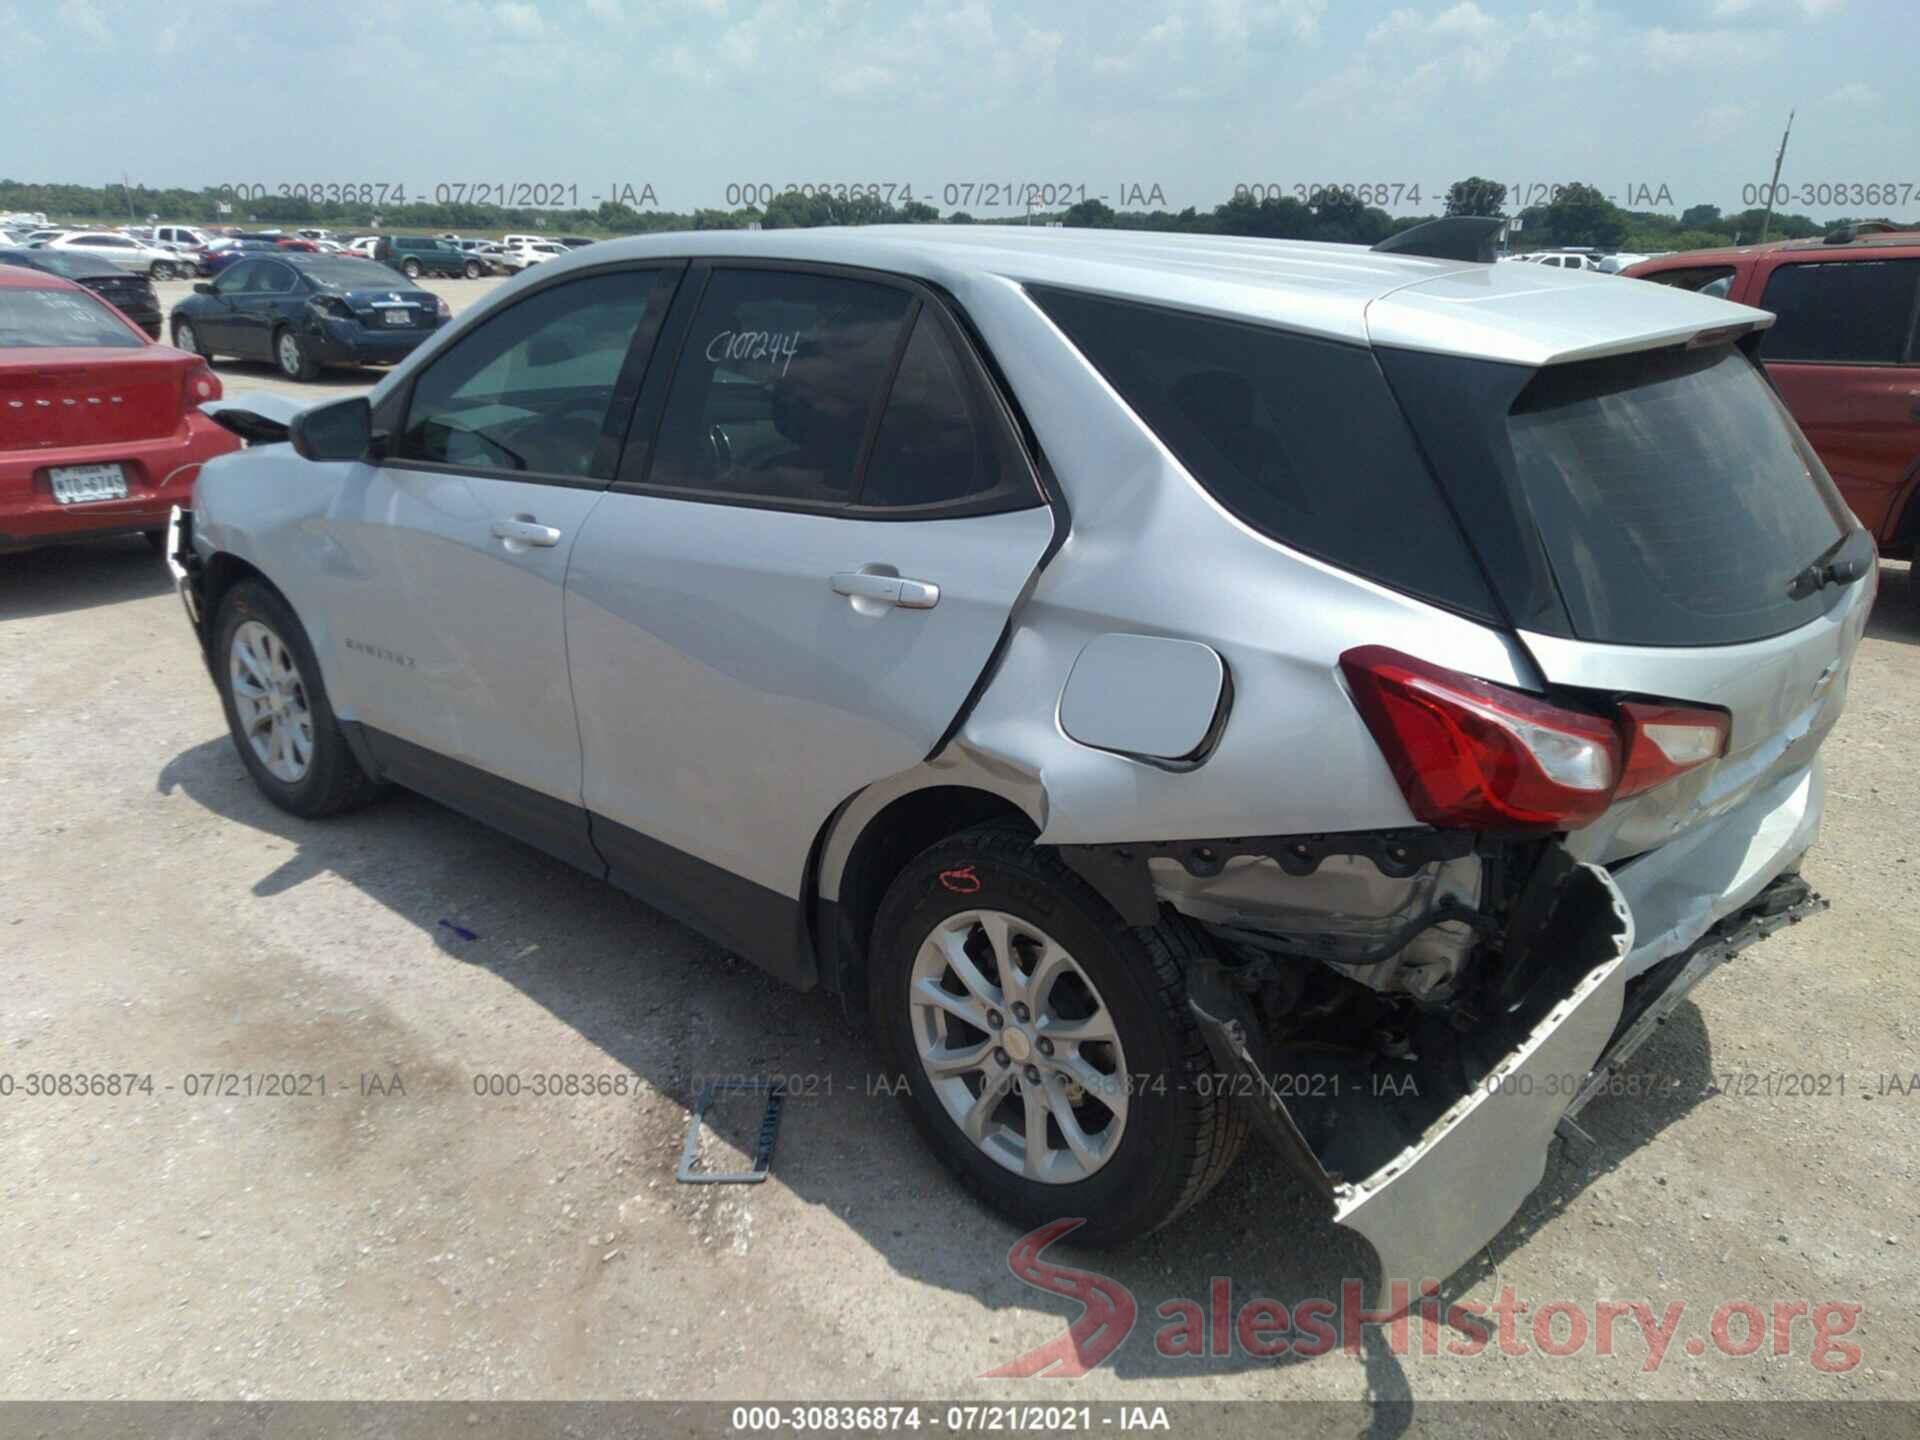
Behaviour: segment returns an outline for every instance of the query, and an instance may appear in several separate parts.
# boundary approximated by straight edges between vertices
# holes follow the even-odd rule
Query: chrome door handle
[[[540,524],[525,518],[516,517],[509,519],[500,519],[493,522],[491,532],[494,537],[507,542],[532,547],[552,547],[557,545],[562,537],[562,532],[556,528]]]
[[[939,585],[897,576],[860,571],[835,573],[831,578],[831,586],[835,593],[853,598],[876,600],[902,608],[930,609],[937,605],[940,595]]]

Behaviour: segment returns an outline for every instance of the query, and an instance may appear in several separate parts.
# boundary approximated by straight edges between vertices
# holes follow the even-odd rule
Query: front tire
[[[1124,1243],[1156,1230],[1196,1203],[1224,1175],[1245,1141],[1246,1119],[1208,1079],[1209,1053],[1186,1004],[1185,972],[1199,948],[1185,921],[1132,930],[1056,855],[1007,828],[989,826],[963,832],[921,853],[890,886],[876,919],[868,978],[871,1013],[891,1075],[905,1080],[903,1098],[921,1134],[970,1192],[1018,1223],[1031,1226],[1070,1216],[1086,1219],[1075,1239],[1092,1246]]]
[[[464,268],[465,277],[469,279],[477,279],[482,277],[483,267],[476,261],[468,261]]]
[[[301,336],[290,328],[283,327],[274,337],[274,352],[276,363],[282,374],[290,379],[302,381],[310,380],[317,375],[320,368]]]
[[[258,788],[276,806],[302,818],[317,818],[358,808],[378,796],[379,788],[354,757],[327,700],[316,659],[303,626],[283,597],[264,583],[244,580],[227,592],[216,615],[214,655],[217,682],[235,747]]]
[[[173,327],[173,346],[211,362],[214,358],[213,353],[204,347],[199,338],[197,330],[190,321],[175,320]]]

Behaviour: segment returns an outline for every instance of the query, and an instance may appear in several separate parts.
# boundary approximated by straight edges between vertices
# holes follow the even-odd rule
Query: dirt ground
[[[875,1054],[832,998],[788,992],[647,907],[431,803],[403,795],[337,822],[302,824],[269,807],[246,779],[162,563],[138,539],[0,557],[0,1069],[15,1086],[0,1108],[0,1398],[1002,1397],[1032,1399],[1599,1397],[1920,1397],[1920,1347],[1909,1319],[1920,1284],[1920,1093],[1904,1093],[1920,1065],[1915,734],[1920,727],[1920,631],[1906,567],[1890,565],[1830,760],[1828,827],[1806,870],[1834,909],[1749,951],[1715,976],[1636,1060],[1649,1093],[1600,1100],[1582,1117],[1596,1147],[1556,1154],[1544,1185],[1455,1288],[1476,1300],[1684,1303],[1676,1338],[1658,1367],[1629,1321],[1611,1354],[1424,1354],[1370,1329],[1357,1355],[1167,1357],[1153,1343],[1164,1301],[1207,1301],[1212,1277],[1229,1277],[1232,1299],[1332,1297],[1368,1263],[1359,1241],[1320,1224],[1277,1160],[1254,1148],[1200,1212],[1120,1254],[1048,1253],[1115,1279],[1138,1299],[1136,1331],[1083,1379],[981,1379],[1061,1331],[1081,1308],[1009,1273],[1014,1230],[969,1203],[919,1145],[895,1099],[870,1092]],[[758,1187],[678,1185],[674,1174],[695,1083],[726,1074],[794,1076],[771,1179]],[[1801,1301],[1861,1306],[1842,1349],[1817,1356],[1804,1320],[1785,1355],[1706,1342],[1715,1306]],[[491,1076],[582,1075],[625,1094],[487,1096]],[[140,1076],[118,1095],[26,1096],[28,1075]],[[224,1074],[301,1077],[294,1094],[203,1093]],[[221,365],[229,390],[277,383],[265,367]],[[488,281],[434,287],[466,304]],[[327,379],[342,394],[370,376]]]

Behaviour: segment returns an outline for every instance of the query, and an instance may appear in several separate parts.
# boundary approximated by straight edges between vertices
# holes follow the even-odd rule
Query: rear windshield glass
[[[373,261],[343,258],[306,263],[300,266],[300,271],[321,288],[338,289],[376,288],[391,289],[396,283],[394,270]]]
[[[1492,595],[1370,350],[1273,328],[1034,286],[1030,295],[1198,483],[1239,519],[1269,537],[1347,570],[1476,616],[1495,614]]]
[[[1526,386],[1509,415],[1508,428],[1523,495],[1535,519],[1576,634],[1583,639],[1622,644],[1692,645],[1737,643],[1781,634],[1821,614],[1832,593],[1789,599],[1789,582],[1842,536],[1844,512],[1827,476],[1755,366],[1738,349],[1718,347],[1546,368]]]
[[[5,287],[0,289],[0,348],[140,348],[146,342],[85,292]]]

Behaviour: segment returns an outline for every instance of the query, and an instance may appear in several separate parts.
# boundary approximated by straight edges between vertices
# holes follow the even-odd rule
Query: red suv
[[[1920,532],[1920,231],[1868,230],[1863,227],[1812,240],[1678,253],[1632,265],[1624,275],[1716,295],[1771,311],[1779,317],[1763,339],[1760,355],[1781,395],[1862,524],[1875,536],[1883,556],[1913,558]],[[1920,607],[1920,584],[1912,584],[1909,594]]]

